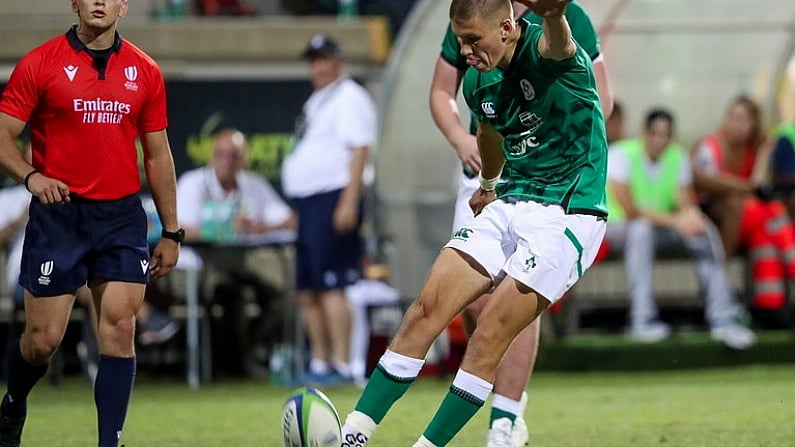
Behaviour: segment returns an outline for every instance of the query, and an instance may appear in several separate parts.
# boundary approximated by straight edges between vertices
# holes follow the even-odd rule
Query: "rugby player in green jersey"
[[[419,373],[426,351],[455,315],[488,290],[494,289],[480,316],[460,368],[442,404],[415,447],[446,446],[489,397],[498,364],[516,335],[566,292],[592,263],[605,232],[606,145],[604,120],[590,57],[574,40],[564,14],[569,0],[526,0],[522,1],[544,20],[541,26],[522,20],[516,23],[509,0],[453,0],[450,9],[451,26],[461,45],[461,53],[470,67],[463,80],[464,98],[479,122],[477,138],[481,159],[480,187],[469,202],[476,216],[471,225],[456,232],[436,260],[420,295],[407,311],[396,336],[382,357],[342,431],[342,447],[364,447],[394,402],[402,396]],[[503,168],[507,173],[505,182],[499,182]]]
[[[474,215],[467,202],[479,186],[478,179],[481,163],[474,134],[477,127],[477,117],[472,117],[469,131],[462,124],[455,103],[455,99],[465,72],[468,67],[456,36],[448,24],[442,44],[441,51],[435,67],[430,93],[430,109],[435,122],[455,150],[463,168],[459,174],[452,233],[470,225]],[[536,320],[519,334],[509,348],[496,374],[486,447],[503,445],[506,432],[511,435],[511,447],[521,447],[528,443],[528,430],[524,418],[524,413],[528,400],[525,389],[532,372],[537,353],[540,327],[540,320]],[[574,38],[587,53],[593,63],[597,87],[605,116],[609,115],[613,105],[613,97],[605,62],[600,50],[599,39],[587,12],[574,0],[567,8],[565,14]],[[490,294],[485,294],[467,307],[463,314],[464,329],[470,334]],[[513,4],[515,17],[523,18],[531,23],[542,24],[543,18],[515,0]]]

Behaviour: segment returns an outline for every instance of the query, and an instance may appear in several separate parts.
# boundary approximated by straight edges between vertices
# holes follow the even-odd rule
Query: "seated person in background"
[[[746,250],[751,264],[753,287],[753,305],[757,310],[774,311],[786,308],[786,278],[795,278],[795,230],[782,203],[772,199],[768,188],[763,187],[771,153],[771,145],[767,142],[762,129],[759,107],[752,99],[742,96],[735,99],[730,105],[721,128],[701,141],[694,150],[693,157],[694,184],[701,197],[702,207],[719,227],[727,256],[732,256],[739,247]]]
[[[296,228],[297,220],[295,215],[266,179],[253,172],[244,170],[247,160],[247,144],[244,135],[237,129],[224,129],[215,134],[212,158],[207,166],[186,172],[179,178],[177,190],[179,219],[186,232],[185,241],[231,242],[240,239],[255,238],[277,230],[291,230]]]
[[[672,113],[662,109],[654,109],[646,116],[644,138],[618,141],[611,146],[608,155],[608,198],[609,218],[605,237],[611,248],[623,250],[631,303],[629,319],[629,337],[638,341],[657,342],[670,335],[670,327],[658,319],[658,314],[653,295],[653,262],[656,248],[683,244],[696,259],[698,276],[705,292],[705,314],[712,338],[734,349],[747,349],[755,343],[755,336],[750,330],[738,323],[741,310],[730,288],[725,270],[723,250],[717,229],[693,202],[691,169],[686,151],[672,140],[674,125]]]
[[[784,200],[791,220],[795,216],[795,121],[779,126],[776,137],[777,137],[771,165],[773,186],[778,195],[784,198]]]
[[[177,181],[177,198],[179,222],[186,232],[185,242],[212,242],[220,245],[240,243],[253,245],[279,230],[294,230],[297,225],[297,218],[291,209],[264,178],[253,172],[244,170],[247,159],[247,144],[244,134],[235,129],[224,129],[215,134],[212,158],[207,165],[184,173]],[[267,324],[266,319],[274,317],[267,312],[276,290],[252,272],[244,270],[241,262],[223,266],[216,264],[224,278],[216,289],[214,300],[224,308],[223,326],[214,339],[225,348],[214,358],[234,375],[258,375],[260,371],[253,359],[257,340],[252,340],[251,333],[260,333],[259,327]],[[242,291],[243,286],[252,288],[262,311],[258,326],[249,331]],[[223,337],[233,337],[224,344]],[[190,251],[190,247],[185,247],[183,254]]]

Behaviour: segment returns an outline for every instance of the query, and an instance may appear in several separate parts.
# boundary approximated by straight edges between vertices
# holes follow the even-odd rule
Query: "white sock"
[[[388,349],[387,349],[379,360],[379,363],[384,370],[391,375],[402,378],[414,378],[418,377],[420,371],[425,363],[424,359],[417,359],[402,355]]]
[[[377,427],[377,425],[370,417],[363,413],[358,411],[352,411],[347,417],[341,431],[342,437],[342,446],[346,447],[349,446],[363,447],[372,436]]]
[[[495,394],[492,403],[492,407],[514,415],[519,416],[521,409],[521,402],[499,394]]]
[[[484,402],[487,400],[493,389],[493,384],[461,369],[459,369],[453,381],[452,385],[471,394],[471,395]]]

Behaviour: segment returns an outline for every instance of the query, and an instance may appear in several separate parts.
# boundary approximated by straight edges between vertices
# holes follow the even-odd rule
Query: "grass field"
[[[769,366],[765,365],[719,369],[633,373],[537,373],[530,390],[530,402],[526,419],[531,428],[531,447],[649,447],[795,447],[795,366]],[[251,446],[278,447],[282,445],[279,419],[282,403],[291,390],[256,382],[224,382],[205,386],[197,391],[189,391],[183,383],[156,381],[144,376],[139,379],[122,441],[128,447],[247,447]],[[23,438],[24,447],[89,447],[95,444],[95,419],[92,391],[83,383],[74,378],[59,388],[43,382],[31,395],[28,421]],[[394,408],[369,444],[374,447],[410,447],[423,429],[449,385],[449,381],[422,378]],[[450,445],[465,447],[483,447],[488,411],[484,408]],[[356,387],[327,390],[342,416],[351,410],[359,393]]]

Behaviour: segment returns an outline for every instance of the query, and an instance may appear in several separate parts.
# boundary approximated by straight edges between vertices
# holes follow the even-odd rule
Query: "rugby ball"
[[[285,447],[339,447],[341,443],[341,426],[338,414],[334,406],[328,397],[318,389],[311,387],[303,387],[294,391],[285,402],[282,412],[282,428]]]

